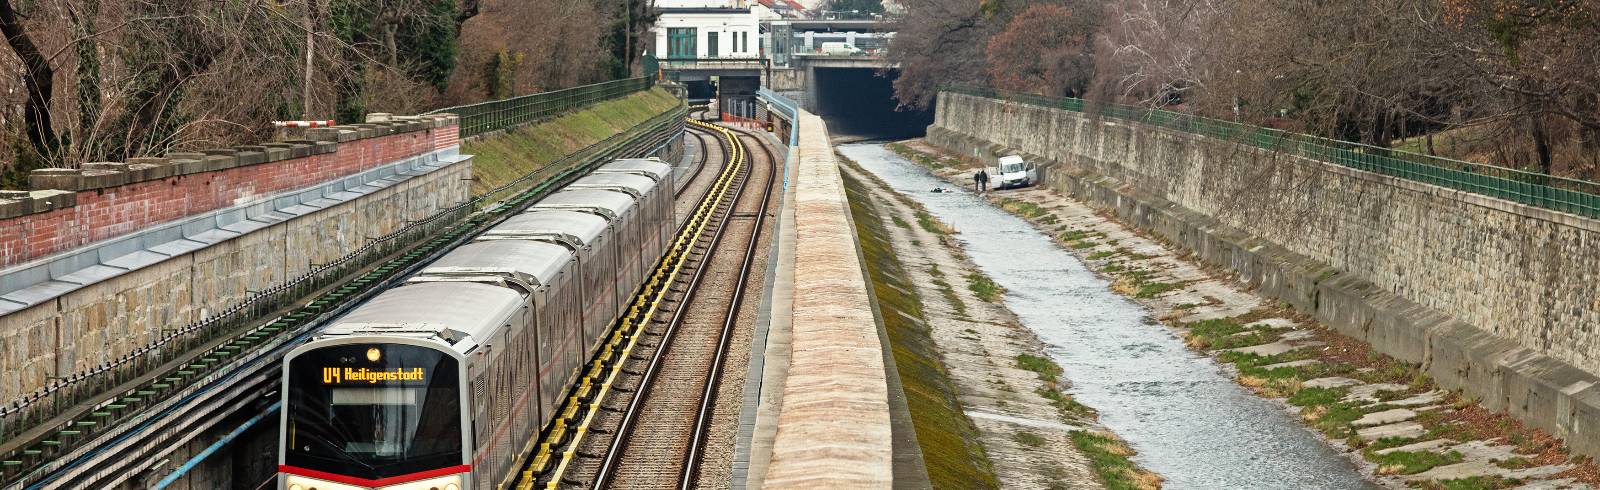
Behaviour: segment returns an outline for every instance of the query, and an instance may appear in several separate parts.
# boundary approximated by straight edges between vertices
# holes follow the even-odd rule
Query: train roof
[[[474,242],[462,245],[428,266],[421,272],[421,276],[447,276],[458,277],[475,274],[505,274],[514,276],[534,287],[550,284],[567,264],[574,260],[574,255],[564,246],[543,242],[527,240],[493,240]]]
[[[597,189],[567,189],[544,198],[534,205],[532,209],[565,209],[585,211],[599,214],[609,221],[614,219],[623,214],[634,205],[635,199],[627,194],[621,192]]]
[[[672,167],[656,158],[635,158],[631,159],[619,159],[598,168],[594,173],[624,173],[650,176],[659,182],[672,174]]]
[[[607,228],[608,222],[605,218],[592,214],[575,211],[554,209],[556,210],[533,210],[516,215],[482,234],[479,238],[488,240],[521,239],[546,240],[560,243],[574,250],[593,243]]]
[[[605,174],[592,174],[576,181],[569,185],[567,189],[600,189],[624,192],[637,199],[650,191],[656,186],[656,180],[642,175],[622,173],[607,173]]]
[[[344,335],[387,335],[421,337],[435,337],[455,345],[461,345],[462,335],[470,337],[477,343],[484,342],[493,331],[503,325],[525,305],[523,296],[508,288],[484,284],[461,282],[434,282],[412,284],[385,291],[340,319],[319,334],[319,338]]]

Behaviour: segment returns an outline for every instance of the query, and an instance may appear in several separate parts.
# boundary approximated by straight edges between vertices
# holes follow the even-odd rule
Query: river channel
[[[1049,345],[1048,352],[1063,368],[1073,387],[1068,391],[1079,401],[1100,411],[1102,423],[1126,440],[1139,454],[1133,459],[1166,479],[1166,489],[1375,489],[1348,458],[1331,447],[1279,404],[1256,396],[1236,384],[1218,362],[1187,349],[1174,330],[1154,321],[1145,307],[1111,291],[1108,283],[1030,224],[973,195],[969,189],[937,194],[930,190],[951,185],[877,144],[839,145],[840,152],[923,206],[933,215],[959,231],[956,237],[974,263],[1007,291],[1003,300],[1023,323]]]

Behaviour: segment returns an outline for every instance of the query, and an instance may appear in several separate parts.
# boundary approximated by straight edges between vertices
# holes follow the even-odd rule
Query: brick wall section
[[[33,187],[65,190],[30,192],[8,191],[0,196],[0,269],[159,224],[347,176],[386,163],[457,145],[459,130],[452,115],[422,120],[408,120],[387,124],[340,126],[307,134],[323,141],[209,150],[204,154],[181,153],[161,158],[139,159],[130,164],[90,164],[80,171],[49,170],[34,173]]]

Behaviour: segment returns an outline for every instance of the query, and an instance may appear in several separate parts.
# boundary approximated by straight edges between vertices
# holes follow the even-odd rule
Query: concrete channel
[[[982,271],[1006,289],[1005,304],[1051,347],[1047,351],[1065,370],[1074,398],[1101,411],[1101,422],[1128,441],[1139,453],[1134,460],[1165,478],[1170,488],[1372,488],[1354,463],[1333,449],[1276,403],[1257,397],[1236,384],[1220,364],[1186,349],[1174,332],[1156,322],[1144,307],[1112,292],[1107,281],[1092,274],[1081,262],[1027,222],[993,206],[970,192],[929,192],[949,183],[876,144],[842,145],[839,151],[959,231],[960,244]]]

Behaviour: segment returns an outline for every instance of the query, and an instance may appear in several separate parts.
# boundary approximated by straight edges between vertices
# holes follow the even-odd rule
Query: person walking
[[[976,190],[980,194],[986,193],[989,180],[989,176],[984,169],[980,169],[979,172],[974,175],[975,185]]]

